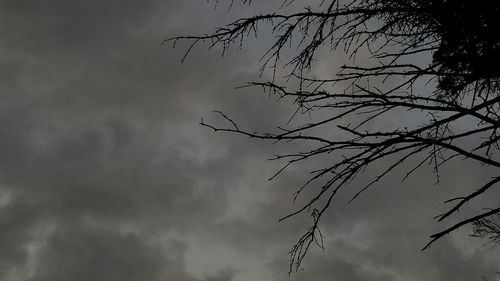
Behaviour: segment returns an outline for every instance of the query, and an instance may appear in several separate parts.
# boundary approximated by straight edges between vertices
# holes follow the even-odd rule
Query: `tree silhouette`
[[[477,220],[472,223],[473,227],[473,231],[471,235],[473,237],[479,238],[487,241],[486,245],[487,244],[491,245],[493,248],[500,245],[500,214],[497,214],[488,218],[484,218],[479,220]],[[482,275],[482,279],[486,281],[489,279]],[[500,276],[500,272],[496,272],[497,276]]]
[[[487,240],[489,244],[490,242],[494,246],[500,245],[500,216],[498,213],[497,215],[479,220],[473,222],[473,232],[471,236]]]
[[[307,198],[306,203],[283,219],[308,212],[314,221],[290,252],[290,271],[298,268],[311,245],[323,246],[319,222],[340,189],[344,188],[367,167],[383,160],[393,161],[367,185],[353,193],[351,201],[406,162],[417,161],[404,176],[403,180],[422,166],[430,165],[439,181],[439,168],[450,161],[465,159],[478,164],[500,169],[499,151],[500,105],[499,87],[500,71],[500,2],[495,0],[325,0],[313,6],[304,6],[302,10],[286,13],[288,7],[298,3],[292,0],[285,0],[277,10],[236,20],[205,35],[176,37],[165,40],[174,44],[180,40],[190,42],[183,60],[196,45],[205,42],[211,47],[221,47],[223,52],[231,47],[241,47],[247,38],[257,36],[262,26],[268,26],[276,37],[261,60],[261,73],[271,71],[272,79],[247,83],[249,87],[258,87],[280,98],[291,98],[297,107],[297,115],[318,112],[327,117],[290,128],[280,127],[271,132],[257,132],[240,128],[235,120],[222,113],[218,113],[228,125],[201,124],[216,131],[235,133],[273,142],[288,141],[309,143],[311,149],[278,155],[274,158],[286,162],[277,175],[291,165],[312,160],[320,156],[331,155],[331,164],[315,171],[295,193],[296,198],[313,186],[317,187],[313,196]],[[500,175],[485,181],[483,186],[472,186],[469,193],[446,201],[448,210],[435,218],[440,222],[449,219],[466,204],[487,193],[500,182]],[[500,213],[500,206],[484,206],[483,210],[466,219],[458,220],[438,233],[433,234],[424,249],[440,238],[469,223],[480,227],[491,216]],[[318,78],[315,67],[318,59],[325,59],[324,52],[343,52],[346,59],[334,77]],[[417,122],[390,128],[372,126],[384,118],[410,112]]]

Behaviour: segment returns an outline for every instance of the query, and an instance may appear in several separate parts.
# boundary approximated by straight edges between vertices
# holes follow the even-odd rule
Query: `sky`
[[[279,7],[279,1],[254,1],[251,6],[237,3],[228,11],[228,1],[210,2],[203,0],[172,1],[168,0],[99,0],[77,1],[1,0],[0,8],[0,280],[11,281],[93,280],[112,281],[214,281],[283,280],[396,281],[481,280],[482,275],[493,276],[498,269],[499,252],[481,241],[468,237],[469,228],[456,231],[424,252],[420,251],[432,233],[445,227],[431,219],[444,208],[443,201],[471,190],[493,174],[489,169],[460,163],[452,164],[444,170],[441,184],[435,186],[431,171],[424,169],[402,184],[399,177],[391,177],[348,205],[349,193],[341,194],[322,222],[326,250],[312,249],[299,270],[288,276],[288,252],[311,221],[307,214],[278,223],[279,218],[294,210],[293,193],[309,174],[305,168],[293,167],[271,182],[267,180],[281,167],[280,162],[267,161],[274,153],[300,148],[294,144],[274,145],[239,136],[216,133],[199,125],[201,118],[218,123],[214,110],[225,111],[246,128],[264,130],[285,123],[294,111],[293,105],[286,101],[279,102],[256,89],[234,89],[246,82],[258,79],[259,59],[270,42],[266,36],[250,41],[241,49],[230,50],[223,58],[219,49],[202,46],[193,50],[185,62],[180,64],[187,45],[172,46],[161,42],[170,36],[205,33],[236,18]],[[497,189],[479,204],[497,200],[500,193]],[[332,62],[326,60],[321,69],[327,69]],[[375,173],[378,167],[365,173]]]

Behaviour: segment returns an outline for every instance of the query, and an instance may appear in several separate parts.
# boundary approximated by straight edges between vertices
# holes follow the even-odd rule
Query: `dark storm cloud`
[[[58,230],[49,240],[45,248],[48,253],[40,252],[44,258],[39,265],[40,269],[33,280],[91,280],[97,278],[103,280],[159,280],[159,276],[162,265],[165,261],[160,250],[146,245],[136,234],[125,234],[121,235],[115,232],[98,229],[94,227],[82,227],[71,225],[71,229],[65,230]],[[171,270],[178,269],[176,262],[170,262]]]
[[[286,102],[277,104],[257,90],[245,89],[233,95],[233,88],[257,77],[253,55],[260,56],[265,45],[253,42],[249,51],[231,52],[221,61],[219,50],[196,49],[184,64],[179,65],[184,50],[181,43],[175,50],[159,44],[166,35],[203,32],[233,16],[202,1],[1,1],[0,9],[0,160],[0,280],[170,280],[183,281],[286,280],[288,249],[310,221],[307,215],[278,224],[276,219],[293,210],[291,194],[308,173],[305,169],[293,168],[281,178],[270,183],[265,182],[279,166],[265,161],[266,157],[283,148],[254,142],[246,138],[217,135],[197,125],[202,116],[215,120],[208,112],[221,109],[238,119],[245,128],[265,129],[285,122],[294,111]],[[466,252],[460,242],[448,241],[424,254],[418,252],[433,225],[431,208],[426,207],[428,200],[419,189],[422,184],[433,184],[431,179],[402,187],[396,179],[385,183],[391,188],[379,188],[347,207],[342,198],[323,223],[328,239],[325,254],[312,253],[304,265],[305,271],[292,275],[292,280],[455,280],[471,280],[494,266],[480,252]],[[429,204],[438,207],[453,185],[465,190],[488,175],[487,171],[470,169],[467,178],[449,182]],[[235,6],[233,13],[250,14],[266,7]],[[418,177],[430,177],[426,171]]]
[[[141,24],[151,12],[155,1],[117,1],[113,0],[95,1],[40,1],[28,0],[14,1],[6,0],[0,4],[2,12],[2,45],[33,52],[40,54],[55,54],[63,52],[72,52],[76,49],[98,51],[108,51],[126,40],[124,36],[133,27]]]
[[[3,1],[1,5],[2,33],[1,59],[2,83],[1,87],[0,172],[2,199],[0,222],[1,235],[0,274],[2,280],[52,280],[56,279],[87,280],[196,280],[184,270],[183,254],[186,247],[171,250],[172,239],[162,240],[172,231],[186,232],[221,212],[224,204],[223,184],[227,177],[215,161],[210,171],[184,156],[181,149],[173,150],[180,139],[190,137],[191,132],[180,120],[195,125],[197,120],[190,120],[189,111],[183,108],[182,96],[197,88],[175,89],[182,76],[168,64],[169,60],[179,62],[177,57],[171,58],[160,45],[161,34],[152,36],[145,31],[156,8],[161,8],[163,18],[180,6],[150,1]],[[214,275],[205,274],[207,280],[230,280],[235,273],[223,269]],[[216,184],[203,176],[207,174],[220,173]],[[197,80],[203,87],[203,75]]]

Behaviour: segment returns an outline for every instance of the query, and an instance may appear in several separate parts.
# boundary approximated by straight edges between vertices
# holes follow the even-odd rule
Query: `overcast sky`
[[[204,0],[84,0],[0,0],[0,281],[63,281],[222,281],[277,280],[402,281],[480,280],[481,275],[493,276],[498,267],[498,252],[467,236],[468,228],[454,233],[424,252],[420,252],[429,234],[444,227],[431,219],[444,207],[444,200],[472,189],[491,175],[487,169],[457,164],[444,171],[442,184],[436,187],[430,171],[424,170],[402,185],[399,177],[390,178],[351,204],[346,203],[349,194],[341,195],[322,223],[326,239],[326,251],[312,250],[302,269],[288,277],[288,251],[311,221],[304,215],[278,224],[278,219],[293,210],[292,194],[307,175],[307,171],[294,167],[273,182],[266,181],[281,165],[266,160],[274,153],[284,148],[237,136],[214,133],[198,124],[201,118],[214,119],[213,110],[221,110],[241,121],[246,128],[261,129],[285,123],[295,109],[287,102],[277,103],[261,92],[249,89],[236,91],[235,87],[258,77],[258,59],[265,49],[266,39],[251,42],[241,50],[230,51],[222,60],[220,50],[194,49],[184,64],[180,63],[186,45],[160,45],[163,39],[176,35],[205,33],[234,18],[267,9],[258,0],[251,6],[236,5],[228,13],[226,1],[220,1],[218,8]],[[277,8],[278,1],[264,4]],[[498,201],[498,192],[488,197]]]

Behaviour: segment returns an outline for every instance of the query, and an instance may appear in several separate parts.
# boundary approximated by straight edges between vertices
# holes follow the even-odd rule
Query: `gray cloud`
[[[306,215],[277,224],[277,219],[293,209],[291,194],[308,173],[302,166],[294,168],[273,182],[266,181],[279,166],[265,160],[270,154],[285,148],[256,142],[246,138],[214,134],[198,125],[200,117],[214,118],[210,111],[222,108],[248,128],[270,128],[287,120],[293,112],[288,103],[275,103],[266,95],[250,88],[234,93],[233,87],[256,78],[254,57],[265,47],[254,41],[249,49],[229,53],[222,61],[217,50],[196,49],[184,64],[179,65],[184,48],[171,49],[159,43],[169,34],[203,32],[237,14],[250,14],[259,8],[238,6],[229,14],[202,1],[107,1],[2,1],[0,5],[0,121],[0,280],[177,280],[181,281],[286,280],[288,250],[310,221]],[[454,177],[438,189],[422,192],[422,186],[432,184],[432,180],[415,180],[403,186],[394,178],[348,206],[346,192],[323,223],[328,240],[326,253],[312,252],[304,265],[305,270],[292,275],[292,280],[326,279],[351,280],[470,280],[495,268],[495,256],[467,248],[457,234],[424,254],[418,251],[434,226],[431,217],[449,192],[469,189],[489,175],[488,171],[471,167],[463,178]],[[429,172],[422,172],[416,179],[429,177]],[[294,143],[288,149],[297,149]]]

